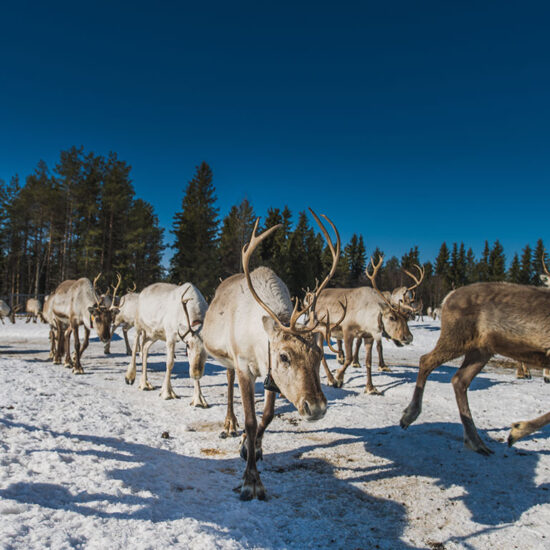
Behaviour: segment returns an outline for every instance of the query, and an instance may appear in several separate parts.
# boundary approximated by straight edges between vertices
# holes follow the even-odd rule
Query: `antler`
[[[128,287],[127,291],[128,293],[132,293],[136,291],[137,287],[135,281],[132,282],[132,287]]]
[[[331,341],[331,331],[336,328],[341,324],[345,317],[347,312],[347,297],[345,297],[345,303],[339,302],[339,303],[342,308],[342,314],[339,320],[335,323],[331,325],[330,319],[330,315],[327,309],[326,320],[327,318],[325,329],[325,340],[329,348],[333,353],[338,354],[338,350],[332,346]]]
[[[543,254],[541,260],[543,269],[545,274],[550,277],[550,273],[545,263],[544,259],[545,253],[545,249],[543,249]]]
[[[299,309],[299,301],[295,298],[294,307],[290,318],[289,327],[285,326],[278,318],[276,314],[259,297],[252,284],[249,268],[249,261],[252,254],[256,247],[266,238],[282,225],[279,224],[265,231],[261,235],[256,235],[257,228],[259,223],[259,217],[255,223],[250,242],[243,247],[242,254],[242,263],[248,286],[254,298],[259,304],[275,321],[281,330],[291,333],[298,333],[311,332],[316,326],[297,329],[296,324],[298,319],[309,311],[314,311],[317,298],[335,272],[340,254],[340,236],[335,226],[327,216],[321,215],[330,225],[334,230],[336,237],[336,248],[334,245],[325,227],[319,218],[311,208],[309,208],[324,236],[333,257],[333,264],[329,273],[322,282],[314,291],[312,301],[301,309]]]
[[[187,330],[183,335],[179,334],[179,330],[178,329],[178,334],[182,340],[190,333],[194,335],[197,332],[193,330],[192,325],[187,307],[187,303],[192,298],[183,299],[185,295],[190,288],[190,286],[188,286],[183,293],[181,299],[182,304],[187,321],[188,325],[188,329]]]
[[[370,259],[370,262],[373,268],[372,276],[369,272],[368,264],[365,269],[365,273],[368,278],[371,282],[373,288],[380,296],[384,301],[392,310],[396,311],[396,308],[378,288],[376,282],[376,276],[383,262],[384,258],[381,254],[378,262],[375,266],[372,256]]]
[[[98,281],[102,274],[100,271],[97,276],[94,278],[93,283],[93,288],[95,300],[97,305],[100,306],[100,301],[98,298],[98,292],[96,286],[97,281]]]
[[[119,272],[117,272],[117,283],[115,287],[113,288],[113,292],[111,308],[113,308],[115,305],[116,294],[119,287],[121,283],[121,276]]]
[[[404,272],[415,281],[414,285],[410,287],[407,287],[407,291],[411,291],[418,287],[419,287],[423,280],[425,275],[425,268],[422,267],[418,264],[414,264],[414,268],[415,266],[419,272],[420,276],[420,279],[417,279],[417,277],[406,269],[403,269]]]

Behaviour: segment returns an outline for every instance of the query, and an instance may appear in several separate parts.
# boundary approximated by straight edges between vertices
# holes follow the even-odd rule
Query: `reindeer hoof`
[[[400,420],[400,426],[402,429],[406,429],[416,420],[420,413],[420,411],[416,412],[411,411],[407,408],[404,412]]]
[[[550,377],[544,377],[544,382],[546,383],[550,383]]]
[[[240,495],[240,500],[245,501],[250,501],[255,497],[261,500],[266,500],[266,494],[265,489],[260,481],[254,483],[242,484]]]
[[[353,362],[352,365],[352,367],[359,368],[361,367],[360,363],[358,362]]]
[[[82,367],[74,367],[72,372],[74,373],[72,374],[84,374],[84,371]]]
[[[467,439],[464,440],[464,445],[468,448],[480,454],[485,456],[489,456],[495,452],[488,447],[480,440],[479,442],[475,443]]]
[[[134,379],[130,379],[129,377],[125,377],[125,381],[127,385],[133,385],[135,381],[135,377]]]
[[[372,395],[382,395],[382,393],[376,388],[374,386],[370,387],[367,386],[364,391],[364,393]]]
[[[246,444],[246,439],[243,439],[240,450],[240,455],[242,459],[246,462],[248,458],[248,448]],[[255,451],[256,461],[263,460],[263,452],[262,448],[257,448]]]
[[[392,370],[388,367],[385,365],[381,366],[379,366],[378,371],[381,372],[392,372]]]

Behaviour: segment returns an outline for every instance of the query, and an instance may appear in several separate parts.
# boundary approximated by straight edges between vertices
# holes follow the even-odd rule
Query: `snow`
[[[472,383],[469,402],[481,436],[496,453],[487,458],[463,448],[461,427],[450,380],[458,363],[437,368],[427,383],[422,416],[405,432],[398,425],[400,414],[411,398],[420,355],[433,348],[439,333],[438,321],[412,322],[413,344],[402,349],[385,342],[385,357],[393,372],[374,374],[374,382],[383,396],[364,395],[365,369],[348,368],[343,389],[324,388],[330,406],[324,419],[314,423],[302,421],[292,405],[278,398],[275,418],[264,437],[264,461],[259,464],[268,501],[241,502],[235,489],[245,467],[238,455],[238,439],[220,439],[226,404],[226,370],[210,360],[201,384],[210,409],[190,408],[193,390],[185,357],[179,349],[173,375],[174,389],[181,399],[164,402],[158,395],[164,371],[164,346],[156,343],[150,357],[150,381],[158,389],[145,393],[123,382],[128,361],[121,338],[113,341],[111,356],[106,356],[96,336],[83,356],[84,376],[48,362],[47,326],[19,321],[0,328],[0,548],[124,548],[149,549],[176,546],[184,548],[383,548],[549,548],[550,542],[550,426],[508,449],[506,439],[511,422],[533,418],[547,411],[550,386],[543,383],[538,370],[532,380],[516,380],[514,371],[488,366]],[[257,383],[257,411],[263,408],[261,384]],[[338,367],[332,353],[327,351],[332,370]],[[243,426],[242,408],[237,404],[236,413]],[[160,438],[168,430],[170,439]]]

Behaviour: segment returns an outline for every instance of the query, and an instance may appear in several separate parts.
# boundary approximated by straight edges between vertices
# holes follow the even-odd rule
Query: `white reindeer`
[[[200,386],[200,378],[202,377],[207,356],[202,340],[201,333],[202,324],[208,305],[199,290],[189,282],[179,286],[166,283],[155,283],[145,288],[138,296],[135,323],[136,334],[133,347],[131,361],[125,377],[126,383],[133,384],[136,377],[136,357],[141,337],[142,354],[142,372],[139,386],[139,390],[150,390],[154,389],[147,379],[147,359],[150,346],[157,340],[166,341],[166,372],[160,396],[164,399],[178,398],[171,386],[171,373],[173,369],[176,343],[181,340],[187,344],[190,377],[194,379],[194,393],[191,406],[208,407],[207,403],[202,394]]]
[[[258,219],[255,224],[250,242],[243,248],[242,259],[244,273],[231,276],[219,285],[204,320],[203,335],[205,346],[209,353],[227,367],[228,389],[228,406],[224,428],[226,435],[236,435],[237,421],[233,408],[233,388],[236,372],[244,410],[246,436],[241,447],[241,455],[247,462],[240,494],[241,500],[265,499],[265,491],[256,466],[256,459],[262,455],[262,441],[265,430],[273,418],[276,392],[282,392],[306,420],[316,420],[325,416],[326,400],[321,388],[319,370],[322,352],[317,343],[314,325],[305,327],[298,324],[299,317],[315,307],[315,300],[302,311],[298,311],[298,301],[293,309],[287,287],[270,268],[260,267],[250,273],[249,266],[250,257],[257,246],[281,225],[274,226],[257,236]],[[335,272],[340,250],[340,240],[334,225],[325,217],[337,234],[336,250],[319,218],[312,212],[326,239],[333,257],[333,264],[330,272],[318,289],[319,293]],[[261,422],[258,427],[255,410],[254,386],[257,377],[264,378],[265,406]]]

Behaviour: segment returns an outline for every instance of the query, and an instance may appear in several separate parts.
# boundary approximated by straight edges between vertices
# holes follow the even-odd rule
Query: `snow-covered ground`
[[[86,375],[78,376],[48,361],[47,327],[19,322],[0,327],[0,548],[14,548],[244,548],[447,548],[550,548],[550,426],[509,449],[505,441],[511,421],[533,418],[549,410],[550,385],[544,384],[538,370],[533,380],[515,380],[514,371],[488,368],[475,379],[468,395],[478,429],[495,453],[486,458],[463,448],[461,427],[450,380],[456,367],[448,365],[435,370],[427,385],[422,416],[405,432],[397,424],[412,394],[419,356],[432,348],[439,334],[438,322],[411,323],[415,343],[404,349],[385,343],[386,360],[394,372],[373,375],[382,397],[362,394],[365,381],[364,369],[349,368],[343,389],[324,388],[330,406],[324,419],[315,423],[302,421],[292,405],[278,399],[277,415],[264,438],[264,461],[259,463],[268,501],[241,502],[235,489],[245,467],[238,455],[238,439],[219,439],[225,412],[226,371],[214,362],[208,362],[202,386],[210,409],[191,409],[192,388],[184,355],[179,350],[173,377],[178,400],[162,401],[156,391],[144,392],[123,382],[128,361],[121,338],[112,343],[113,355],[106,357],[96,337],[82,359]],[[164,371],[163,345],[155,344],[151,358],[150,381],[159,389]],[[263,407],[261,384],[257,381],[258,413]],[[334,356],[329,351],[331,369],[337,368]],[[240,404],[236,414],[243,425]],[[160,438],[168,430],[170,439]]]

